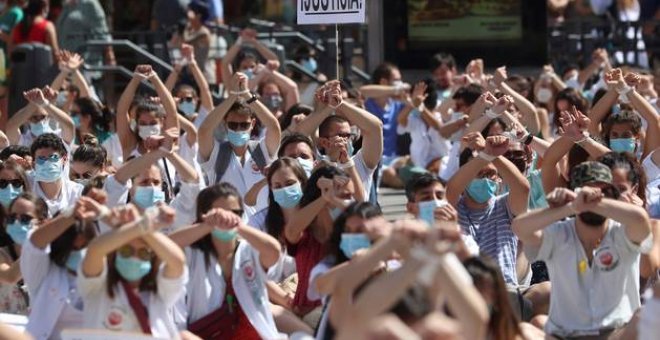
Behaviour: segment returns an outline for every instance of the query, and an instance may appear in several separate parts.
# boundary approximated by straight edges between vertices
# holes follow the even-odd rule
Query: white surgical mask
[[[138,128],[138,133],[141,139],[147,139],[148,137],[160,135],[161,131],[161,129],[160,125],[156,124],[154,125],[139,125]]]

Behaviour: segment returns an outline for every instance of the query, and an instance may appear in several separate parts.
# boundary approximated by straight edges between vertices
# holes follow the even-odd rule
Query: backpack
[[[215,183],[219,183],[221,179],[224,175],[234,154],[231,144],[227,140],[219,145],[219,150],[214,169],[215,169],[216,173]],[[247,142],[247,149],[256,165],[261,169],[267,166],[266,158],[260,146],[260,141],[251,141],[253,140]]]

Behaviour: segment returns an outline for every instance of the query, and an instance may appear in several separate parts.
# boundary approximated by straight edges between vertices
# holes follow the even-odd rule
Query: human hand
[[[420,106],[424,101],[427,97],[426,91],[428,87],[425,82],[418,82],[413,88],[411,99],[412,105],[416,108]]]
[[[239,37],[244,41],[242,42],[249,42],[251,43],[256,41],[257,37],[257,32],[255,29],[249,28],[245,28],[239,33]]]
[[[238,227],[242,222],[242,218],[234,213],[230,211],[220,208],[214,208],[202,216],[202,219],[205,225],[215,228],[223,230],[229,230]]]
[[[497,68],[495,72],[493,77],[493,81],[498,87],[508,78],[506,69],[505,65],[501,67]]]
[[[504,136],[491,136],[486,139],[486,145],[484,151],[487,154],[495,157],[500,156],[504,154],[508,151],[509,147],[509,138]]]
[[[181,50],[182,58],[186,65],[187,64],[191,64],[195,63],[194,49],[192,45],[186,44],[182,44],[180,50]]]
[[[602,199],[604,196],[600,188],[584,186],[579,190],[575,199],[574,207],[576,212],[579,213],[590,211],[592,211],[595,207]]]
[[[558,187],[545,196],[548,203],[551,208],[555,208],[560,207],[575,201],[577,196],[574,192],[567,188]]]
[[[486,147],[486,141],[483,137],[480,132],[472,132],[467,134],[462,137],[462,142],[465,143],[468,148],[475,151],[483,151]]]
[[[41,89],[37,88],[34,88],[23,93],[25,99],[29,101],[29,102],[38,106],[43,106],[47,104],[48,102],[45,97]]]
[[[587,130],[590,123],[590,119],[583,114],[573,105],[571,112],[567,111],[561,111],[559,120],[562,126],[558,129],[561,135],[569,138],[575,142],[581,140],[587,136],[588,136]]]
[[[155,76],[155,72],[153,70],[151,65],[147,64],[141,64],[136,66],[134,73],[134,78],[137,78],[141,80],[148,80]]]
[[[627,74],[626,74],[624,78],[625,83],[629,86],[631,87],[635,87],[640,84],[641,80],[641,76],[638,74],[631,72]]]
[[[52,102],[56,101],[58,94],[58,92],[53,89],[48,85],[42,89],[42,93],[43,93],[45,99]]]

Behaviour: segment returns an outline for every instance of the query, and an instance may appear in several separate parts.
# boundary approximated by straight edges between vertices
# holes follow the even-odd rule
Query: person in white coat
[[[110,221],[118,222],[115,229],[100,236],[90,243],[78,272],[78,285],[84,304],[84,328],[129,332],[137,332],[151,335],[157,338],[179,338],[179,333],[169,312],[176,302],[183,294],[188,276],[183,251],[158,230],[173,222],[175,213],[173,209],[162,204],[149,209],[143,214],[133,205],[118,208],[108,213],[109,209],[99,204],[92,203],[86,208],[93,215],[108,215]]]
[[[177,312],[185,321],[183,326],[193,333],[205,339],[275,339],[283,337],[277,331],[268,300],[265,270],[277,263],[280,253],[280,245],[275,238],[253,227],[247,226],[242,222],[243,206],[239,193],[230,183],[220,183],[200,191],[197,202],[197,219],[196,224],[172,234],[171,238],[180,246],[185,248],[187,262],[190,269],[190,278],[187,288],[187,298],[177,303]]]
[[[81,328],[83,320],[83,303],[77,289],[76,276],[78,266],[86,246],[97,234],[96,225],[90,221],[82,219],[80,213],[83,202],[92,200],[87,197],[81,197],[75,206],[64,210],[54,218],[45,222],[40,226],[31,230],[28,235],[28,239],[23,245],[20,260],[21,273],[28,290],[32,307],[26,329],[35,339],[60,339],[60,333],[63,329],[72,328]]]

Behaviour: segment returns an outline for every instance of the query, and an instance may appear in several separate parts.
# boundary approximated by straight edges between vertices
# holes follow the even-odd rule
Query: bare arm
[[[165,263],[163,277],[172,279],[181,277],[183,275],[185,264],[185,255],[181,248],[177,247],[175,243],[162,233],[158,232],[145,234],[142,238],[158,257],[161,260]]]
[[[184,228],[182,228],[168,235],[171,240],[175,243],[181,248],[185,248],[191,245],[197,241],[210,233],[214,228],[212,225],[204,223],[197,223]]]
[[[201,106],[209,112],[213,109],[213,102],[211,92],[208,83],[201,70],[193,58],[191,62],[188,67],[194,78],[196,83],[199,90],[199,94]]]
[[[10,264],[4,263],[0,265],[0,282],[7,284],[15,284],[21,280],[22,276],[20,269],[20,260],[17,260]]]
[[[275,264],[276,264],[279,259],[280,253],[280,245],[278,241],[268,234],[261,231],[256,228],[243,224],[242,224],[237,227],[238,233],[243,238],[254,248],[258,251],[261,264],[264,268],[269,268]]]
[[[504,82],[500,84],[500,88],[504,93],[513,97],[514,103],[521,113],[524,118],[525,123],[524,125],[531,134],[537,134],[540,130],[540,124],[536,107],[528,100],[523,96],[511,88]]]
[[[272,159],[276,154],[281,140],[281,130],[279,122],[266,106],[259,100],[257,100],[247,105],[255,112],[257,118],[266,129],[265,138],[266,143],[269,155]]]
[[[330,107],[320,103],[318,103],[317,108],[309,115],[304,118],[301,122],[296,125],[295,132],[297,132],[309,136],[313,136],[320,125],[325,119],[331,115],[333,110]]]
[[[168,154],[160,150],[156,150],[151,152],[146,153],[125,163],[118,169],[114,175],[115,180],[121,184],[125,184],[129,180],[145,169],[149,168],[153,164]]]
[[[171,128],[175,127],[179,129],[178,115],[175,101],[171,93],[165,86],[155,72],[154,72],[150,78],[151,83],[155,88],[158,95],[160,99],[166,114],[165,119],[163,125],[163,130],[167,130]]]
[[[198,133],[196,128],[193,123],[184,117],[180,115],[179,114],[177,118],[178,118],[181,129],[185,132],[185,137],[188,144],[188,145],[192,146],[196,144],[198,139]]]
[[[563,160],[564,155],[568,154],[574,143],[574,141],[568,137],[562,136],[554,141],[546,151],[544,157],[541,169],[543,187],[545,192],[549,193],[558,187],[567,187],[567,184],[564,178],[561,174],[559,164]]]
[[[386,85],[376,85],[372,84],[370,85],[365,85],[360,88],[360,93],[366,98],[378,98],[394,96],[401,94],[401,90],[394,86]]]
[[[359,127],[363,137],[363,156],[365,164],[368,168],[372,169],[376,168],[382,157],[383,149],[383,123],[375,116],[366,111],[346,102],[342,102],[337,108],[338,112],[348,119],[352,123]]]
[[[515,218],[512,223],[512,230],[516,235],[525,245],[537,248],[541,246],[543,237],[542,230],[553,223],[576,213],[567,205],[554,208],[548,208],[536,210],[523,214]]]
[[[508,203],[513,215],[516,216],[527,211],[529,191],[530,191],[530,185],[525,177],[514,164],[504,157],[497,157],[493,162],[503,180],[509,187],[510,192],[508,196]]]
[[[10,143],[14,145],[18,144],[20,137],[20,126],[28,122],[28,121],[37,109],[37,106],[31,103],[29,103],[21,109],[8,119],[6,127],[6,133]]]
[[[202,161],[207,161],[211,155],[214,145],[214,140],[213,134],[216,128],[223,120],[229,109],[237,99],[237,96],[233,95],[229,95],[222,103],[211,111],[205,119],[199,130],[198,136],[200,157]]]
[[[116,115],[116,131],[122,145],[124,152],[128,150],[133,150],[137,144],[137,139],[135,134],[130,129],[130,124],[129,109],[133,101],[137,89],[141,81],[140,77],[135,73],[133,77],[129,82],[121,95],[117,104]]]
[[[73,225],[77,221],[73,215],[67,217],[61,214],[56,217],[46,221],[31,234],[30,240],[35,247],[39,249],[44,249]]]
[[[189,164],[179,156],[176,152],[173,152],[167,155],[167,159],[173,164],[175,168],[177,173],[183,182],[190,183],[199,183],[199,176],[197,172],[193,167],[193,166]]]
[[[639,244],[647,238],[651,232],[651,227],[647,212],[641,207],[629,203],[607,198],[603,198],[592,210],[593,212],[615,220],[625,226],[625,232],[628,238],[634,243]]]
[[[312,223],[322,210],[327,205],[327,201],[322,197],[320,197],[303,208],[298,209],[295,214],[292,214],[290,221],[287,222],[284,228],[284,234],[286,239],[289,243],[296,244],[302,238],[302,234]]]
[[[647,156],[650,151],[654,150],[660,146],[660,119],[652,105],[642,96],[637,91],[631,91],[628,95],[631,104],[636,111],[646,120],[648,124],[644,148],[644,152],[642,156],[642,159]]]
[[[588,130],[590,134],[595,135],[600,135],[600,131],[601,123],[605,118],[605,117],[610,110],[617,101],[618,97],[618,93],[612,88],[610,88],[603,97],[601,97],[599,101],[598,100],[589,112],[589,117],[591,120]]]

